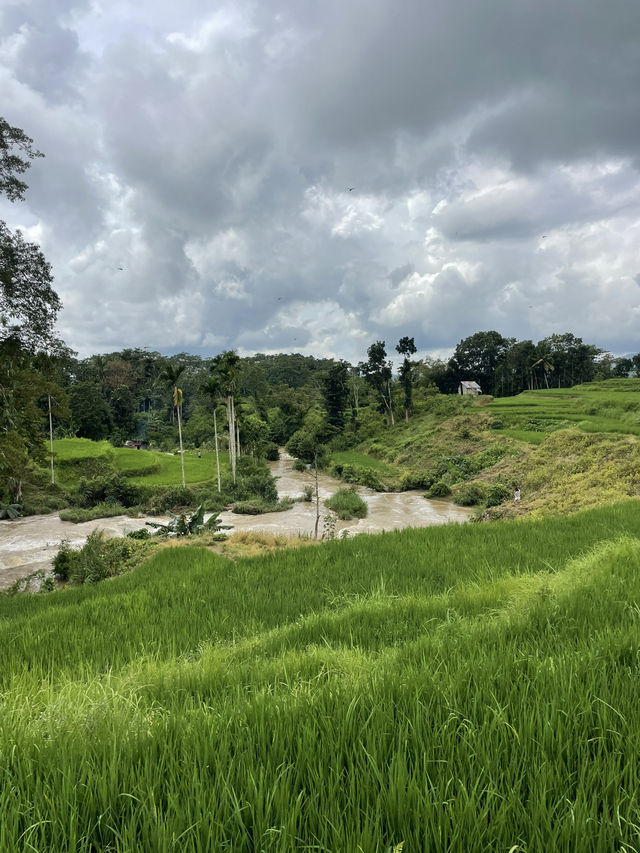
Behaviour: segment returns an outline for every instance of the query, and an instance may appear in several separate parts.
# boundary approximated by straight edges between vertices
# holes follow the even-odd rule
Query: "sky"
[[[401,336],[413,336],[420,355],[446,356],[459,340],[482,329],[533,341],[566,330],[615,353],[640,351],[640,4],[635,0],[268,0],[223,2],[194,0],[0,0],[0,115],[32,137],[46,158],[33,161],[26,203],[0,203],[0,217],[40,244],[52,267],[63,306],[58,330],[79,356],[131,347],[209,355],[234,347],[240,354],[294,352],[361,361],[374,340],[385,340],[390,354]]]

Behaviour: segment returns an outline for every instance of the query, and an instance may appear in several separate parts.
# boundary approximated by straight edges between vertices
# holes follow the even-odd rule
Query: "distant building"
[[[476,381],[461,381],[459,385],[458,392],[459,395],[468,395],[477,396],[483,393],[482,392],[481,388]]]

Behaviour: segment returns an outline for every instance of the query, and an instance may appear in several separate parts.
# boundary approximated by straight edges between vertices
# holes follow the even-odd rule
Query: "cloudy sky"
[[[264,0],[225,2],[194,0],[0,0],[0,115],[27,132],[46,156],[30,169],[28,202],[0,205],[0,217],[40,243],[52,264],[64,309],[59,320],[62,335],[82,356],[132,346],[209,354],[235,346],[241,353],[291,351],[361,360],[372,340],[384,339],[391,350],[402,335],[414,336],[421,353],[447,353],[461,338],[481,329],[533,340],[568,330],[617,353],[640,351],[640,6],[636,0]]]

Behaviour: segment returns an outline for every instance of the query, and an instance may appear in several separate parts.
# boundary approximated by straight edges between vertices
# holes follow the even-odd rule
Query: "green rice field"
[[[173,455],[152,450],[140,450],[124,447],[115,448],[106,441],[94,442],[87,439],[72,438],[54,441],[54,454],[56,461],[63,463],[83,459],[102,459],[137,485],[162,486],[181,485],[181,468],[179,454]],[[215,479],[217,475],[215,453],[210,451],[203,451],[200,459],[195,451],[185,451],[184,456],[185,478],[187,485],[198,485]],[[225,471],[229,465],[227,455],[220,454],[221,471]]]
[[[164,549],[134,572],[100,584],[38,596],[0,599],[0,850],[73,853],[315,851],[457,851],[631,853],[640,849],[640,504],[632,502],[553,519],[407,530],[231,561],[201,548]]]
[[[497,398],[484,408],[505,424],[505,434],[515,431],[548,433],[556,429],[571,426],[587,432],[601,432],[640,435],[640,379],[621,379],[589,383],[569,389],[547,389],[524,392],[515,397]]]

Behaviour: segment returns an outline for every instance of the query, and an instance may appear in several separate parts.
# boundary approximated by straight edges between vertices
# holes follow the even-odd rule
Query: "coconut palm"
[[[170,387],[173,386],[173,406],[177,414],[179,438],[179,447],[181,463],[182,483],[183,489],[185,486],[184,459],[181,426],[181,417],[183,397],[182,391],[177,384],[180,377],[184,371],[186,366],[168,362],[163,369],[161,376],[162,380]]]
[[[546,356],[543,356],[533,363],[531,366],[532,375],[535,377],[535,369],[538,365],[542,366],[544,377],[546,387],[549,388],[548,380],[547,376],[548,372],[553,371],[554,367],[552,363],[548,360]]]
[[[221,480],[219,456],[219,450],[217,426],[216,406],[221,395],[222,391],[220,379],[215,376],[210,376],[204,386],[204,390],[212,399],[214,423],[215,451],[216,455],[217,477],[218,492],[221,493]]]
[[[232,477],[234,484],[236,481],[236,462],[238,453],[239,443],[234,401],[234,394],[237,383],[237,369],[240,359],[235,351],[230,350],[219,355],[212,362],[221,384],[222,391],[226,399],[229,440],[229,453]]]

